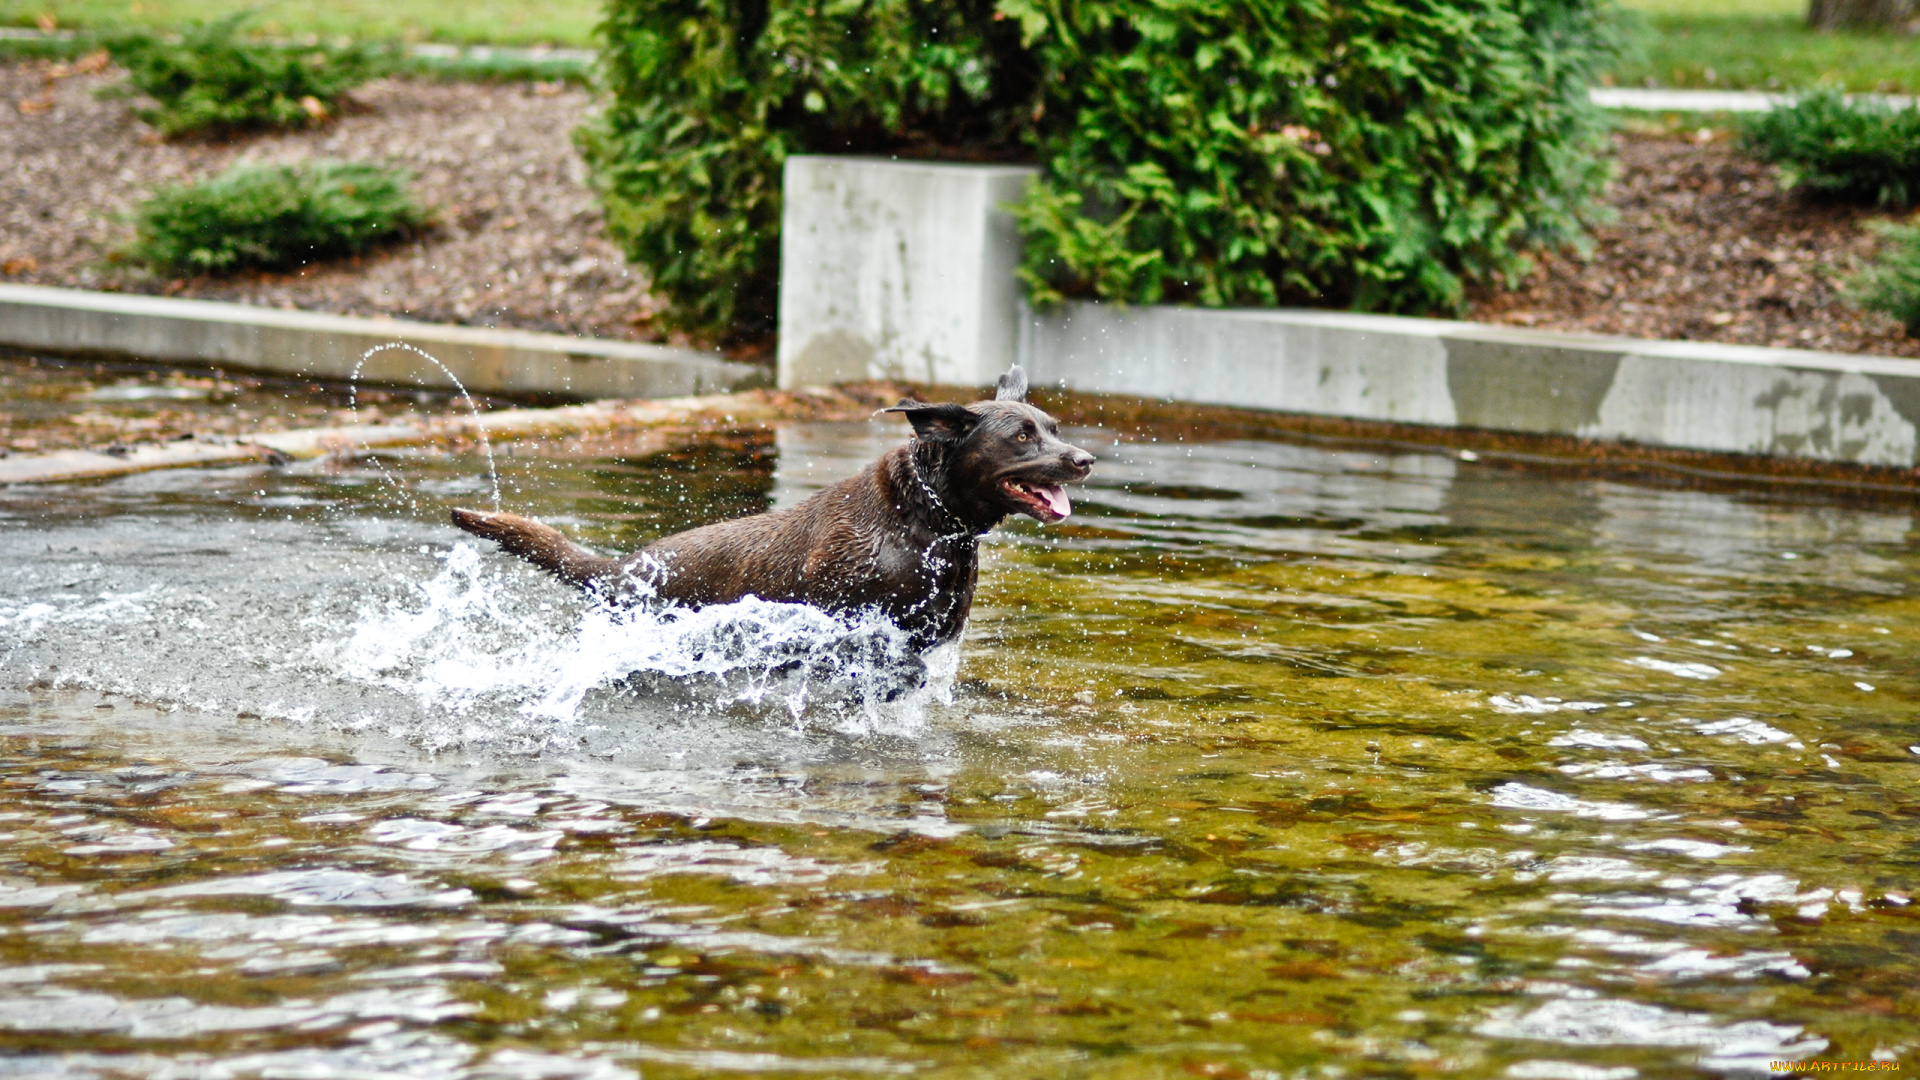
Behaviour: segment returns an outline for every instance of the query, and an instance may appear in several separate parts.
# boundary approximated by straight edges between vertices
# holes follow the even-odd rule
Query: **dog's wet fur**
[[[1027,378],[1017,365],[999,380],[995,399],[964,405],[904,401],[890,410],[908,418],[915,436],[860,472],[790,508],[712,524],[663,538],[622,559],[599,556],[571,542],[552,527],[512,514],[455,509],[453,522],[612,604],[660,603],[692,607],[728,603],[752,596],[771,601],[803,603],[841,614],[877,609],[902,628],[922,651],[958,638],[968,617],[976,581],[979,537],[1012,514],[1026,514],[1044,522],[1059,521],[1071,511],[1062,486],[1086,479],[1095,456],[1062,440],[1055,419],[1026,402]]]

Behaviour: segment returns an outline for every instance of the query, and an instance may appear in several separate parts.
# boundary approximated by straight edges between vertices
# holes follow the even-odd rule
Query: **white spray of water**
[[[462,542],[447,552],[442,572],[427,582],[410,584],[406,599],[365,606],[346,638],[318,646],[316,657],[341,676],[412,696],[429,715],[506,714],[518,736],[542,726],[558,731],[587,717],[601,723],[629,707],[653,702],[721,711],[736,706],[771,706],[797,728],[818,722],[841,732],[910,734],[922,729],[927,704],[949,701],[958,650],[950,646],[921,657],[904,631],[879,614],[834,615],[812,607],[753,599],[695,610],[653,607],[616,610],[595,606],[574,617],[517,596],[499,575],[486,571],[477,548]]]
[[[441,371],[458,391],[461,399],[474,419],[480,442],[486,461],[492,492],[492,507],[497,513],[502,505],[498,472],[493,452],[479,408],[464,384],[446,365],[424,350],[406,343],[396,341],[382,344],[365,351],[355,365],[349,377],[349,407],[358,423],[358,382],[365,365],[378,353],[389,350],[401,350],[413,353],[431,363]],[[374,463],[388,483],[401,493],[405,493],[404,486],[375,458]]]

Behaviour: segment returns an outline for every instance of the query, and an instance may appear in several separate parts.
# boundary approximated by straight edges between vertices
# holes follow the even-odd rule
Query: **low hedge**
[[[1850,298],[1863,308],[1884,313],[1898,319],[1911,335],[1920,336],[1920,225],[1879,222],[1874,225],[1882,241],[1873,260],[1847,282]]]
[[[1742,126],[1743,149],[1781,167],[1783,185],[1823,196],[1893,208],[1905,208],[1920,200],[1920,110],[1911,106],[1897,107],[1871,99],[1850,101],[1833,89],[1807,95],[1792,105],[1756,115]]]
[[[145,33],[112,34],[101,40],[115,62],[127,69],[128,78],[122,93],[143,95],[155,103],[134,108],[137,116],[168,138],[191,134],[221,135],[256,129],[307,127],[338,114],[348,92],[392,64],[388,54],[369,45],[291,47],[249,40],[240,31],[252,13],[244,11],[213,22],[188,24],[177,40]]]
[[[1023,274],[1037,303],[1073,296],[1211,305],[1302,303],[1401,312],[1455,312],[1469,283],[1520,271],[1527,248],[1574,238],[1606,170],[1601,119],[1585,98],[1590,74],[1613,47],[1606,0],[843,0],[610,0],[601,70],[607,107],[579,136],[617,241],[650,272],[680,326],[719,336],[771,328],[776,306],[781,166],[795,152],[1035,161],[1043,174],[1017,213],[1028,243]]]
[[[424,225],[427,217],[410,190],[407,172],[366,163],[319,160],[286,165],[237,164],[217,177],[202,182],[160,188],[135,210],[135,238],[120,256],[160,272],[176,274],[216,274],[248,269],[283,270],[334,257],[362,253],[381,243],[405,237]]]

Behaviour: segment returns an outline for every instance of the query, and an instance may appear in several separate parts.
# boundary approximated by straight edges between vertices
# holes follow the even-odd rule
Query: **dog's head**
[[[1057,420],[1026,402],[1027,380],[1024,371],[1016,365],[999,379],[995,399],[965,405],[924,403],[906,400],[886,412],[902,412],[914,427],[916,439],[944,443],[942,476],[934,479],[942,494],[968,520],[988,526],[1013,513],[1025,514],[1045,523],[1065,519],[1072,509],[1063,485],[1085,480],[1096,457],[1060,438]]]

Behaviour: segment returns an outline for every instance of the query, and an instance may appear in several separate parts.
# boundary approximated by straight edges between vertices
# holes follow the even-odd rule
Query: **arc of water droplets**
[[[415,346],[394,340],[366,350],[354,366],[349,381],[349,406],[356,424],[359,420],[357,403],[358,381],[363,368],[375,354],[394,349],[408,351],[428,361],[438,368],[457,389],[474,420],[486,461],[492,492],[491,496],[494,512],[500,511],[502,506],[499,478],[491,443],[476,403],[462,381],[443,363],[429,353]],[[404,486],[374,457],[374,463],[389,483],[404,494]]]

